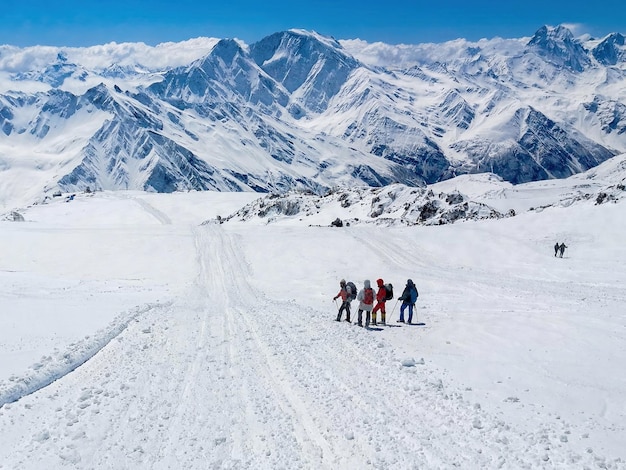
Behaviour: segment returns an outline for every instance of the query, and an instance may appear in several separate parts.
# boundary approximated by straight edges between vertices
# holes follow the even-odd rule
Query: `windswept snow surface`
[[[625,202],[595,205],[593,199],[524,213],[511,218],[433,227],[310,227],[294,224],[200,223],[235,211],[257,196],[252,194],[194,193],[164,195],[122,192],[84,195],[23,209],[24,222],[0,222],[0,469],[81,468],[270,468],[392,468],[626,468],[626,375],[626,285]],[[375,281],[379,276],[394,284],[397,298],[407,278],[413,278],[420,292],[416,310],[418,325],[399,324],[396,299],[388,304],[388,326],[369,329],[334,320],[339,279]],[[569,245],[563,258],[554,258],[552,247],[557,240]]]

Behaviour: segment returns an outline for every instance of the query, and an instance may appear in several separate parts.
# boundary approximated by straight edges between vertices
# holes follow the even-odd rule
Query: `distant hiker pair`
[[[554,247],[555,252],[554,255],[556,258],[557,254],[562,258],[565,250],[568,247],[563,243],[560,244],[557,242]]]

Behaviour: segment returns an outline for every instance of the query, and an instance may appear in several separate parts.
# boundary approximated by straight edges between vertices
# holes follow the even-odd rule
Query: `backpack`
[[[348,300],[352,301],[356,298],[357,294],[357,290],[355,284],[350,281],[346,283],[346,288],[348,292]]]
[[[391,283],[389,283],[384,285],[385,291],[386,291],[386,295],[385,300],[389,300],[393,299],[393,287]]]
[[[374,301],[374,292],[372,288],[368,288],[364,289],[363,303],[368,305],[372,305]]]

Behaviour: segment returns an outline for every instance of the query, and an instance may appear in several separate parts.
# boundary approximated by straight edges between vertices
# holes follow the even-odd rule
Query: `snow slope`
[[[593,200],[523,212],[514,217],[441,226],[381,227],[368,225],[337,228],[292,224],[200,223],[231,213],[253,200],[255,194],[104,192],[33,206],[22,211],[25,222],[0,221],[0,469],[87,468],[625,468],[626,380],[622,372],[626,354],[626,277],[623,239],[626,223],[623,199],[597,206]],[[413,278],[419,290],[416,325],[399,325],[395,299],[388,307],[388,326],[369,330],[334,321],[339,278],[374,281],[378,276],[393,283],[398,297],[407,278]],[[563,258],[554,258],[552,247],[557,240],[569,245]]]

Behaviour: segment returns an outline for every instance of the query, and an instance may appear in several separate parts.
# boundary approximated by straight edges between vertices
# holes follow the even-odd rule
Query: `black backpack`
[[[393,299],[393,287],[391,283],[389,283],[384,285],[386,291],[386,295],[385,300],[389,300]]]
[[[352,300],[356,299],[357,294],[357,290],[355,284],[350,281],[346,283],[346,288],[348,291],[348,300]]]

